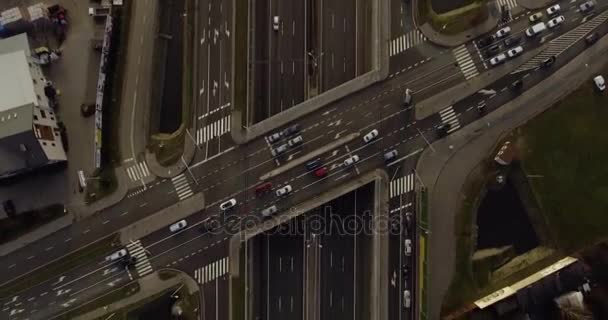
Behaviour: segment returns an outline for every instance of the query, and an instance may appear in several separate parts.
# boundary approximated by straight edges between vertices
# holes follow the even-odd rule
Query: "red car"
[[[314,171],[314,175],[319,178],[325,177],[326,176],[328,171],[327,168],[328,167],[321,167]]]
[[[257,197],[261,196],[271,191],[272,189],[272,183],[268,182],[258,185],[255,189],[255,193]]]

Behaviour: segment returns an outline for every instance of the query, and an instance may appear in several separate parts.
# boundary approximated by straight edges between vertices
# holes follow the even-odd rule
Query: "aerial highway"
[[[202,228],[206,220],[223,217],[219,204],[233,197],[237,202],[230,215],[238,217],[255,217],[262,221],[261,211],[276,204],[278,213],[377,168],[385,168],[391,178],[390,210],[402,214],[408,213],[413,201],[414,166],[417,154],[433,142],[481,118],[541,81],[585,48],[583,37],[593,29],[602,36],[608,31],[606,3],[601,2],[592,15],[583,15],[570,6],[563,5],[565,23],[534,39],[522,38],[523,55],[492,68],[483,53],[486,47],[472,41],[458,48],[442,49],[421,41],[416,43],[426,49],[397,51],[391,58],[390,76],[385,80],[326,106],[268,134],[242,145],[235,144],[230,138],[230,101],[226,74],[231,72],[230,61],[223,58],[229,50],[229,6],[219,0],[199,4],[200,37],[198,82],[200,89],[195,115],[202,131],[192,132],[198,150],[195,160],[177,179],[159,179],[142,190],[136,190],[118,204],[0,258],[0,283],[5,284],[34,270],[74,250],[106,236],[155,212],[200,193],[204,194],[204,207],[187,218],[188,226],[183,232],[171,233],[166,227],[139,239],[132,239],[126,249],[140,257],[136,269],[129,271],[100,257],[2,300],[2,313],[11,315],[11,319],[48,319],[103,292],[164,267],[178,268],[191,275],[201,286],[205,302],[203,318],[228,318],[228,239],[236,231],[226,224],[214,231]],[[412,90],[415,101],[422,101],[484,73],[502,72],[506,75],[489,83],[480,91],[454,103],[446,103],[430,116],[419,120],[415,115],[415,105],[403,105],[405,89]],[[403,243],[408,234],[400,233],[392,242],[389,277],[395,281],[390,287],[390,318],[397,319],[404,317],[402,294],[406,287],[413,291],[415,269],[410,268],[407,276],[402,267],[408,258],[403,255]],[[266,181],[272,182],[274,190],[287,184],[294,188],[288,197],[277,197],[272,193],[259,198],[254,191],[255,187]],[[277,286],[269,288],[275,297],[302,297],[304,286]],[[317,177],[303,165],[289,166],[292,161],[305,162],[319,158],[328,171],[325,177]],[[287,243],[262,239],[268,261],[279,259],[277,255]],[[271,144],[268,136],[297,122],[300,132]],[[320,290],[324,296],[345,297],[350,288],[332,289],[337,286],[329,280]],[[295,61],[297,57],[288,48],[302,42],[291,39],[295,43],[282,47],[267,43],[276,56],[284,56]],[[279,156],[273,156],[272,150],[301,134],[303,142]],[[529,25],[524,17],[507,23],[512,29],[510,37],[521,35]],[[301,314],[298,303],[293,310],[289,304],[274,305],[275,315]],[[312,242],[313,246],[342,247],[341,239],[319,238]],[[297,89],[271,95],[274,107],[282,98],[293,98]],[[270,7],[269,12],[282,12],[284,29],[288,17],[295,14],[293,9]],[[541,47],[548,49],[527,62],[522,60],[525,54]],[[323,250],[320,266],[330,274],[339,270],[330,268]],[[384,162],[383,154],[397,149],[398,155],[393,162]],[[294,279],[303,278],[302,270],[285,266]],[[323,319],[343,314],[332,309],[322,309]],[[553,65],[541,69],[538,65],[552,56],[558,56]],[[374,129],[380,134],[374,139],[365,143],[363,137]],[[265,180],[271,171],[283,167],[290,168]],[[344,80],[338,72],[336,80],[327,75],[326,84]],[[345,165],[344,161],[356,155],[360,159],[352,165]],[[295,266],[302,266],[301,254],[293,254]],[[297,82],[304,87],[304,69],[300,69]],[[187,186],[187,193],[175,186],[178,180]],[[278,68],[274,70],[274,79],[283,79]],[[352,79],[354,63],[347,66]],[[524,81],[520,87],[511,86],[517,80]],[[322,148],[333,143],[337,146],[326,150]],[[328,57],[326,53],[323,62],[327,70]],[[325,150],[318,156],[311,154],[317,150]],[[305,244],[297,250],[307,250]],[[272,28],[269,18],[266,27]],[[276,268],[276,263],[265,266]],[[298,47],[297,54],[305,51]]]

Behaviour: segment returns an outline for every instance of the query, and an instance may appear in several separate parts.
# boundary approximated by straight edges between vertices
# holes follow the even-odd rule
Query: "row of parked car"
[[[285,142],[271,149],[271,154],[275,157],[279,156],[285,153],[289,148],[293,148],[302,144],[303,143],[303,139],[301,135],[294,136],[296,134],[301,130],[298,124],[295,124],[288,127],[281,131],[274,133],[267,137],[267,139],[270,144],[274,144],[281,141]],[[290,138],[291,136],[295,137]]]

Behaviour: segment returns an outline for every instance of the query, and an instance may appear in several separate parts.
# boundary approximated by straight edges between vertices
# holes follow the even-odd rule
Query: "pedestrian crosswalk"
[[[172,178],[172,182],[176,192],[180,201],[185,199],[193,195],[193,193],[189,183],[184,173]]]
[[[450,106],[440,111],[439,113],[442,123],[446,123],[450,125],[450,127],[447,131],[447,133],[450,133],[460,128],[460,126],[457,115],[456,115],[454,110],[452,106]]]
[[[497,0],[498,7],[499,9],[503,7],[501,6],[507,6],[507,7],[509,10],[518,6],[518,5],[516,0]]]
[[[409,175],[396,179],[390,182],[389,189],[389,199],[400,195],[414,190],[414,174],[409,174]]]
[[[468,80],[478,75],[479,73],[469,52],[464,44],[453,49],[452,52],[466,80]]]
[[[126,169],[127,173],[129,177],[132,181],[137,181],[146,177],[150,175],[150,174],[149,170],[145,161],[143,161],[131,166]]]
[[[137,241],[132,241],[126,246],[127,250],[131,256],[136,258],[135,268],[139,276],[142,277],[152,272],[153,270],[151,265],[149,261],[144,248],[141,244],[141,240],[135,240]]]
[[[198,129],[196,133],[196,140],[199,145],[207,142],[213,139],[229,132],[231,125],[231,114],[219,120],[215,121],[210,124]]]
[[[589,32],[597,27],[608,19],[608,11],[605,11],[594,18],[582,24],[576,28],[552,40],[549,43],[546,48],[537,55],[523,64],[511,73],[521,72],[538,67],[542,61],[552,56],[558,56],[568,49],[578,41],[585,37]]]
[[[398,54],[427,40],[427,39],[417,28],[399,37],[392,40],[389,45],[389,56],[393,56]]]
[[[204,284],[208,282],[212,281],[228,273],[229,271],[229,264],[228,266],[229,258],[225,257],[221,259],[213,262],[203,267],[196,269],[194,276],[198,284]]]

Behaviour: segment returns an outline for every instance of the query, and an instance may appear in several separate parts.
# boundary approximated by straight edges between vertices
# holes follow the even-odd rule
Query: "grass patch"
[[[475,245],[475,211],[478,206],[481,199],[481,194],[489,174],[489,169],[483,162],[471,172],[468,177],[462,190],[463,198],[461,207],[455,216],[455,235],[456,241],[455,256],[454,275],[444,299],[442,306],[442,312],[449,311],[474,299],[479,287],[473,274],[471,259]]]
[[[130,296],[138,292],[140,288],[137,281],[134,281],[120,288],[116,289],[97,298],[89,301],[76,308],[54,318],[52,319],[63,319],[68,320],[95,310],[102,307],[109,305],[115,302]],[[107,316],[104,317],[100,317],[97,319],[106,319]],[[112,317],[112,319],[120,319],[118,318]]]
[[[420,24],[428,22],[438,32],[449,35],[457,34],[465,31],[482,23],[488,19],[489,13],[486,0],[467,1],[467,4],[457,9],[442,13],[435,12],[432,7],[431,0],[426,0],[424,1],[420,1],[418,7],[418,21]]]
[[[168,166],[177,162],[183,154],[185,143],[185,131],[186,129],[183,122],[178,129],[174,133],[170,134],[159,133],[152,136],[151,139],[152,142],[149,148],[154,153],[159,164],[163,166]]]
[[[8,283],[2,285],[0,289],[0,299],[8,298],[10,296],[55,277],[61,273],[66,272],[99,256],[106,255],[116,249],[111,245],[119,240],[118,234],[113,234],[102,239],[94,243],[84,247],[58,260],[45,265],[33,270],[29,273]]]
[[[608,95],[595,93],[591,80],[540,116],[530,121],[519,131],[519,141],[522,157],[522,168],[527,175],[537,175],[538,178],[530,179],[530,184],[549,227],[559,248],[568,253],[594,243],[608,234],[608,166],[608,136],[605,129],[608,116]],[[601,73],[608,73],[608,64]]]
[[[66,215],[63,205],[59,204],[55,204],[35,210],[32,210],[20,213],[13,217],[8,217],[0,220],[0,243],[4,243],[17,238],[22,235],[32,231],[46,224]]]

